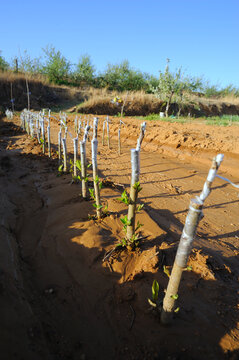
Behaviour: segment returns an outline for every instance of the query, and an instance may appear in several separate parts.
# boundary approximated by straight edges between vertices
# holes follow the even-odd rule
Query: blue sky
[[[164,70],[167,58],[171,58],[171,70],[182,66],[186,73],[195,76],[203,76],[213,84],[225,86],[231,83],[239,87],[239,0],[125,0],[117,1],[101,0],[70,0],[66,1],[46,0],[37,1],[31,0],[11,0],[11,2],[1,0],[0,49],[4,58],[8,61],[26,49],[31,57],[37,57],[42,55],[42,50],[47,44],[51,44],[74,64],[82,54],[89,54],[96,69],[100,71],[105,69],[107,63],[118,63],[125,59],[129,60],[131,66],[142,71],[148,72],[157,76],[160,70]]]

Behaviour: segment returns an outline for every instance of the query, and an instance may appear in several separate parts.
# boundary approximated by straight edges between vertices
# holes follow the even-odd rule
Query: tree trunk
[[[94,190],[95,194],[96,208],[97,218],[100,219],[101,217],[101,208],[100,195],[99,180],[98,176],[97,159],[97,153],[98,141],[95,137],[91,142],[92,146],[92,164],[93,172]]]
[[[133,149],[131,149],[131,166],[132,170],[131,181],[130,196],[128,210],[128,217],[127,217],[129,225],[127,225],[127,229],[126,236],[127,240],[131,240],[134,234],[135,228],[135,213],[137,200],[137,196],[138,194],[136,189],[135,184],[139,182],[139,150]]]

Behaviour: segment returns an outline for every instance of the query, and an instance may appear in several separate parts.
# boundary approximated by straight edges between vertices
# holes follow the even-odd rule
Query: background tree
[[[45,63],[42,69],[44,74],[48,77],[49,81],[58,84],[62,84],[68,82],[68,80],[70,72],[71,65],[69,61],[62,55],[60,51],[58,51],[52,46],[47,46],[43,51],[45,55]]]
[[[95,68],[92,63],[89,55],[82,55],[78,62],[77,66],[76,64],[76,69],[74,73],[73,72],[73,77],[77,84],[78,83],[82,84],[93,85],[94,84],[95,74]]]
[[[100,74],[101,79],[102,83],[102,86],[107,86],[111,90],[123,91],[128,90],[128,91],[146,89],[148,88],[148,82],[149,76],[141,72],[130,67],[128,60],[124,60],[119,64],[113,65],[109,63],[104,73]]]
[[[4,57],[1,56],[1,50],[0,53],[0,71],[5,71],[9,69],[9,64],[5,61]]]
[[[170,60],[167,58],[167,64],[164,73],[160,72],[158,86],[152,88],[152,91],[157,97],[166,102],[165,114],[167,118],[168,116],[169,109],[173,99],[179,104],[179,112],[181,111],[180,109],[189,98],[189,94],[193,91],[199,90],[202,86],[202,80],[199,78],[193,78],[185,77],[182,72],[182,68],[180,68],[174,73],[170,72],[169,68],[169,64]]]
[[[32,59],[28,53],[25,49],[22,55],[21,53],[18,62],[18,69],[20,72],[32,74],[38,74],[42,72],[42,68],[43,66],[41,62],[41,57]],[[13,61],[13,63],[12,68],[14,69],[15,68],[16,56]]]

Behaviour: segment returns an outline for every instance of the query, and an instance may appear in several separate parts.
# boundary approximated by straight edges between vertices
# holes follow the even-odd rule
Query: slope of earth
[[[218,134],[214,127],[203,136],[203,128],[182,128],[176,124],[157,124],[159,131],[150,122],[141,154],[141,190],[139,200],[145,208],[137,217],[142,224],[142,236],[148,236],[135,252],[125,251],[118,253],[108,261],[102,262],[106,252],[113,248],[123,236],[120,217],[128,212],[126,206],[117,200],[125,187],[128,191],[130,180],[130,145],[135,146],[140,124],[131,122],[122,129],[122,154],[117,154],[117,122],[111,125],[112,136],[110,149],[99,144],[99,157],[98,164],[101,178],[108,178],[101,193],[104,205],[108,205],[109,216],[98,222],[91,218],[94,213],[93,202],[82,200],[80,184],[71,184],[71,173],[57,177],[57,161],[54,149],[52,160],[43,155],[39,145],[19,129],[20,120],[16,117],[12,122],[5,119],[1,122],[0,157],[1,212],[0,285],[1,316],[0,345],[2,359],[182,359],[237,359],[239,347],[239,328],[238,285],[239,271],[238,190],[216,178],[211,195],[205,204],[204,217],[200,222],[189,263],[190,269],[184,272],[177,305],[180,309],[171,327],[163,327],[159,322],[158,314],[151,310],[147,300],[151,295],[152,281],[157,278],[160,286],[160,300],[162,300],[168,280],[165,267],[170,273],[190,199],[200,193],[210,165],[213,149],[227,152],[220,171],[236,182],[238,151],[235,132]],[[172,141],[165,145],[154,139],[167,131],[177,131],[173,135],[201,137],[188,142],[188,146],[176,146]],[[58,127],[57,123],[52,123],[52,141],[56,146]],[[192,146],[208,138],[212,137],[205,147]],[[72,139],[68,136],[67,149],[72,152]],[[69,122],[69,131],[73,134],[73,122]],[[98,135],[102,135],[102,118]],[[220,137],[225,141],[216,143],[215,139]],[[90,156],[90,142],[86,148]]]

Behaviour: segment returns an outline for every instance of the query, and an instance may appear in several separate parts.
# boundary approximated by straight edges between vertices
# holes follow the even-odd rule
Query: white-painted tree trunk
[[[62,131],[60,127],[60,130],[58,134],[58,161],[59,165],[61,161],[61,149],[62,135]]]
[[[81,171],[82,189],[82,197],[85,198],[87,197],[87,183],[85,179],[86,179],[86,158],[85,141],[81,141],[80,144],[80,148],[81,166]]]
[[[76,163],[78,155],[78,137],[77,137],[73,139],[74,151],[74,168],[73,172],[74,171],[73,173],[75,178],[77,175],[77,168]]]
[[[51,147],[50,132],[50,125],[48,125],[47,129],[48,143],[48,155],[50,159],[51,157]]]
[[[66,138],[63,138],[62,140],[63,156],[63,171],[66,172],[67,170],[67,151],[66,142]]]
[[[135,230],[135,215],[137,199],[138,193],[136,189],[135,184],[139,182],[140,166],[139,156],[140,152],[139,151],[135,149],[131,149],[131,181],[130,196],[128,210],[128,217],[127,217],[129,225],[127,225],[127,229],[126,236],[127,240],[131,240],[134,234]]]
[[[141,145],[145,135],[146,127],[146,122],[143,122],[141,125],[141,129],[139,139],[138,137],[137,143],[136,150],[140,150],[141,149]]]
[[[204,185],[202,193],[196,198],[191,200],[188,213],[182,233],[176,255],[172,271],[167,288],[165,296],[163,302],[163,307],[161,315],[161,321],[163,324],[167,324],[171,322],[179,287],[182,273],[187,264],[188,258],[190,254],[192,247],[198,223],[202,217],[202,209],[205,201],[211,191],[211,186],[214,179],[217,173],[217,171],[223,159],[223,154],[218,154],[214,159],[206,181]]]
[[[93,172],[94,190],[95,194],[96,208],[97,218],[100,219],[101,217],[101,209],[100,194],[99,181],[98,174],[97,159],[97,155],[98,141],[95,137],[91,142],[92,146],[92,164]]]

